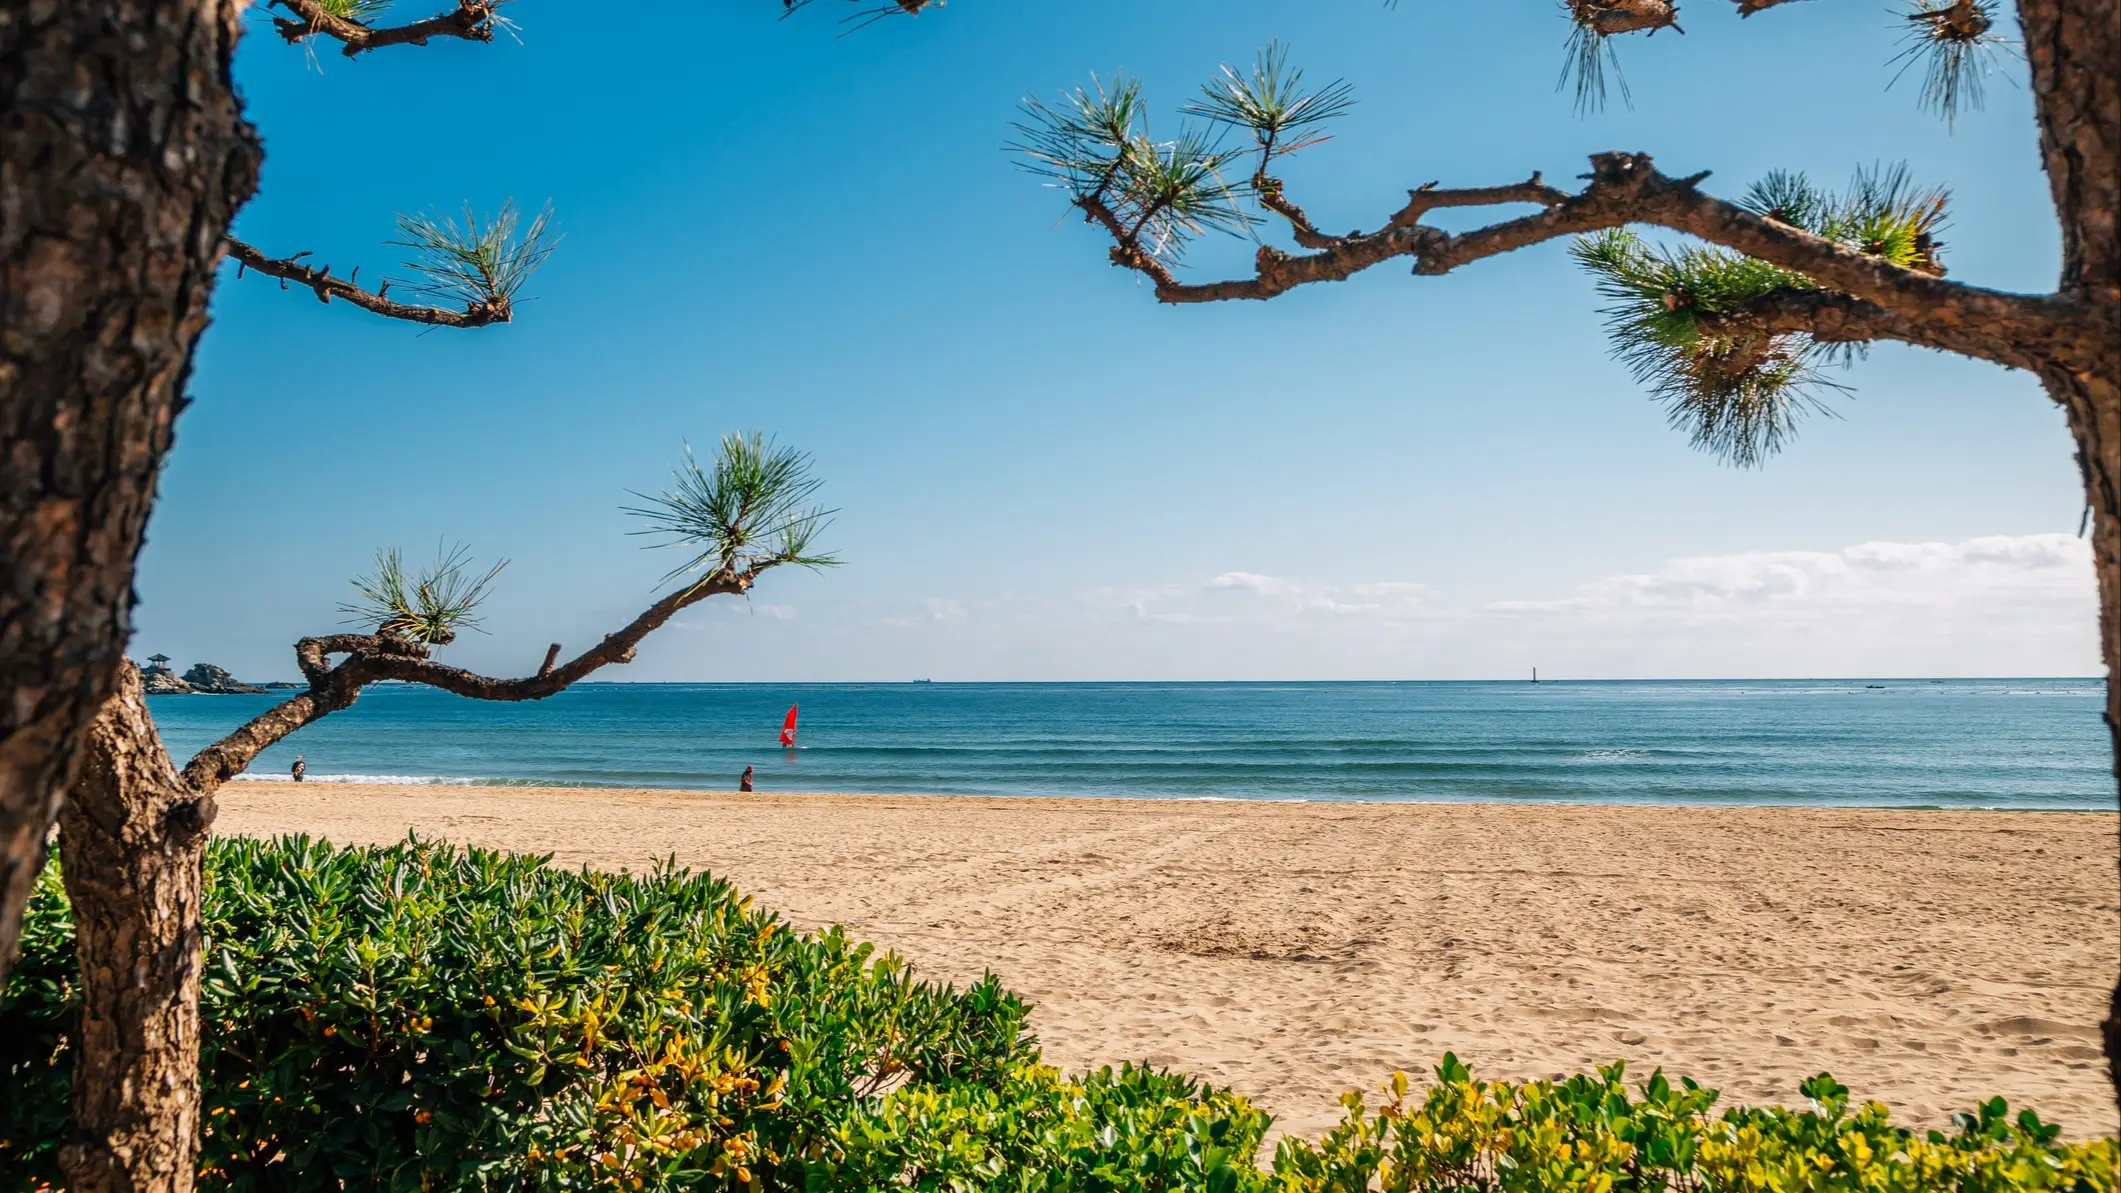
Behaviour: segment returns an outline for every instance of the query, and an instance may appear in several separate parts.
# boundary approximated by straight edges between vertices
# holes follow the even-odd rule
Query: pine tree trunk
[[[107,696],[128,634],[135,558],[230,220],[255,186],[260,149],[240,110],[228,73],[243,5],[240,0],[0,0],[0,458],[0,873],[0,982],[15,957],[22,912],[63,794],[80,768],[88,736]]]
[[[83,1004],[69,1137],[60,1158],[70,1193],[186,1193],[193,1188],[199,1113],[199,1004],[202,939],[202,859],[212,805],[199,800],[174,770],[149,714],[138,670],[125,662],[115,692],[92,730],[88,759],[61,815],[62,873],[73,911]]]
[[[2121,782],[2121,0],[2018,0],[2036,106],[2041,153],[2062,233],[2063,262],[2057,293],[2085,304],[2094,317],[2054,354],[2054,365],[2040,371],[2048,392],[2068,412],[2093,520],[2093,544],[2100,601],[2102,655],[2108,678],[2106,715]],[[2121,979],[2117,979],[2102,1035],[2117,1107],[2121,1110]]]
[[[2092,516],[2091,533],[2098,589],[2102,658],[2107,671],[2106,718],[2115,759],[2117,778],[2121,778],[2121,341],[2117,341],[2115,357],[2099,376],[2055,372],[2046,377],[2049,393],[2066,408],[2076,440]],[[2117,1110],[2121,1110],[2121,980],[2117,980],[2102,1028],[2110,1079],[2115,1089]]]
[[[2089,371],[2052,370],[2044,377],[2049,394],[2067,410],[2092,515],[2091,534],[2099,599],[2101,649],[2107,677],[2105,718],[2114,755],[2117,781],[2121,781],[2121,334],[2117,334],[2113,349],[2104,365]],[[2110,1080],[2115,1088],[2117,1111],[2121,1111],[2121,979],[2117,979],[2102,1030]]]

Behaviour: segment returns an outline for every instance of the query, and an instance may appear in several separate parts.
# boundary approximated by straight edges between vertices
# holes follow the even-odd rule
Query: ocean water
[[[2110,809],[2116,804],[2097,680],[1978,680],[1187,684],[583,684],[541,703],[478,703],[422,687],[386,685],[265,752],[252,777],[281,778],[299,751],[313,780],[731,789],[745,764],[756,766],[759,790],[1071,795],[1336,801],[1520,801]],[[151,710],[178,761],[289,693],[275,695],[154,697]],[[789,704],[802,706],[798,748],[784,751],[775,740]]]

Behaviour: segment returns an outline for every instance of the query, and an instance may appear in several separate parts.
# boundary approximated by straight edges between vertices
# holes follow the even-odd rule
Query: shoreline
[[[398,775],[310,775],[303,780],[304,785],[605,795],[662,794],[713,799],[755,796],[802,800],[841,799],[988,800],[1111,803],[1225,804],[1247,806],[1454,807],[1513,807],[1827,811],[1920,813],[2118,815],[2121,807],[1954,805],[1928,803],[1722,802],[1677,799],[1601,800],[1574,798],[1403,798],[1133,794],[1071,794],[928,791],[903,792],[770,790],[745,793],[732,789],[520,779]],[[286,776],[241,774],[231,783],[295,786]]]
[[[552,856],[554,865],[642,869],[664,858],[725,876],[804,931],[832,924],[905,956],[925,979],[964,983],[990,968],[1028,1000],[1049,1061],[1069,1070],[1143,1059],[1237,1088],[1277,1116],[1277,1130],[1315,1135],[1337,1120],[1342,1090],[1374,1088],[1398,1068],[1420,1077],[1448,1049],[1490,1077],[1544,1077],[1626,1058],[1632,1071],[1692,1075],[1738,1103],[1797,1102],[1797,1083],[1823,1069],[1912,1126],[1947,1127],[1950,1114],[1998,1093],[2081,1136],[2116,1130],[2096,1037],[2121,940],[2113,881],[2115,823],[2071,812],[1862,809],[1840,807],[1318,802],[1019,796],[855,795],[251,781],[221,789],[220,833],[305,832],[348,845],[422,837]]]

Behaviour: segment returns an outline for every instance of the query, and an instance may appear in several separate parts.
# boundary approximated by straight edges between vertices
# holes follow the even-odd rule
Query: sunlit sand
[[[1031,1002],[1049,1061],[1071,1068],[1145,1059],[1235,1086],[1275,1113],[1281,1129],[1315,1134],[1337,1118],[1339,1091],[1431,1065],[1448,1048],[1491,1076],[1547,1076],[1613,1060],[1695,1076],[1740,1101],[1794,1101],[1799,1080],[1822,1069],[1924,1126],[1997,1093],[2083,1136],[2116,1128],[2096,1035],[2117,953],[2114,817],[2094,814],[1478,805],[1379,805],[792,795],[259,783],[224,788],[218,831],[249,834],[306,832],[344,843],[397,841],[409,830],[462,843],[553,855],[556,865],[642,868],[665,856],[727,876],[804,928],[833,923],[903,954],[931,979],[963,981],[990,967]]]

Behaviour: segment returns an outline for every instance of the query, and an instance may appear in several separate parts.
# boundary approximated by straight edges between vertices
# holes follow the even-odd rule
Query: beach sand
[[[1341,1090],[1379,1085],[1395,1068],[1421,1075],[1448,1049],[1489,1077],[1546,1077],[1625,1057],[1631,1072],[1689,1074],[1738,1101],[1798,1103],[1797,1083],[1821,1069],[1922,1126],[1998,1093],[2081,1136],[2116,1130],[2096,1033],[2118,960],[2115,817],[2097,814],[1420,804],[1376,805],[945,797],[812,796],[241,782],[223,788],[217,832],[265,835],[306,831],[341,843],[398,841],[411,828],[430,838],[552,855],[558,865],[641,869],[664,856],[726,876],[804,929],[832,923],[907,956],[927,978],[963,982],[990,968],[1030,1001],[1047,1060],[1070,1070],[1144,1058],[1235,1087],[1278,1116],[1276,1129],[1314,1135],[1338,1119]]]

